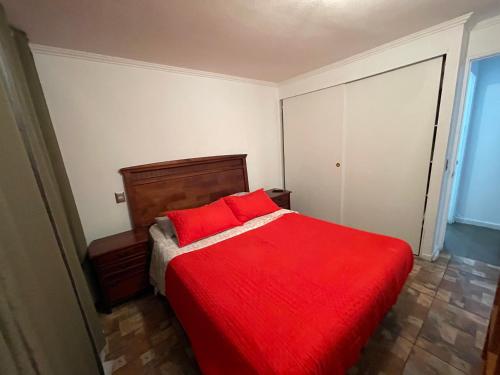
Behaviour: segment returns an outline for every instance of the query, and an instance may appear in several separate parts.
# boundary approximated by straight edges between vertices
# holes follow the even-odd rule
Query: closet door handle
[[[336,167],[340,167],[341,165],[338,161],[336,164]]]

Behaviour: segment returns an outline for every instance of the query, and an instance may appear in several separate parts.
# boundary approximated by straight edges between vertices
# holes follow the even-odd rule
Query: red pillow
[[[242,224],[234,215],[223,199],[219,199],[213,203],[197,208],[172,211],[165,213],[171,221],[175,228],[179,246],[182,247],[191,243],[218,233]]]
[[[274,203],[264,191],[263,188],[242,196],[228,196],[224,198],[225,201],[236,217],[240,222],[245,222],[254,218],[274,212],[280,209],[280,207]]]

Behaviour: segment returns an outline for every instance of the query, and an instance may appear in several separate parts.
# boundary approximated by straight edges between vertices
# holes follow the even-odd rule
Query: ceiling
[[[0,0],[4,5],[10,23],[25,31],[32,42],[46,45],[193,69],[277,82],[334,62],[398,38],[472,11],[483,17],[500,11],[500,0],[99,0]]]

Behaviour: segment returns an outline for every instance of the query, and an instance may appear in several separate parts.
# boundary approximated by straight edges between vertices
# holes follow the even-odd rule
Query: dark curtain
[[[47,106],[33,58],[26,35],[22,31],[14,30],[14,36],[19,56],[27,82],[38,121],[41,134],[46,145],[49,160],[53,169],[55,178],[55,182],[59,188],[62,202],[76,249],[80,259],[82,261],[86,253],[87,246],[80,219],[65,168]]]
[[[61,271],[59,289],[52,283],[45,289],[40,289],[45,283],[54,278],[55,274],[41,274],[37,285],[32,285],[32,291],[39,289],[40,294],[47,293],[47,303],[58,301],[59,306],[45,307],[44,312],[54,308],[54,319],[67,302],[68,314],[75,309],[80,316],[67,317],[76,328],[81,323],[90,342],[94,358],[98,361],[98,352],[105,345],[98,318],[80,263],[80,257],[85,253],[86,245],[79,217],[33,59],[25,34],[8,26],[4,12],[0,6],[0,67],[2,131],[1,166],[4,170],[1,184],[4,202],[3,215],[6,221],[13,219],[11,228],[2,239],[2,269],[7,262],[12,268],[2,273],[2,288],[6,288],[7,282],[18,279],[19,288],[30,280],[36,284],[38,272],[37,266],[43,267],[49,265],[48,269]],[[29,325],[25,320],[21,326],[16,317],[28,312],[9,308],[16,301],[22,305],[18,298],[10,286],[8,292],[1,298],[12,298],[2,302],[1,318],[2,332],[1,342],[2,366],[12,364],[19,366],[19,359],[26,355],[29,360],[25,365],[37,372],[37,361],[43,359],[34,355],[28,338],[24,336],[24,327]],[[40,230],[40,236],[47,239],[47,243],[31,244],[31,249],[25,247],[36,230]],[[19,246],[19,256],[26,255],[25,263],[15,263],[20,259],[14,259],[9,251]],[[33,219],[39,227],[24,225],[14,220],[22,211],[27,224]],[[33,209],[33,214],[41,215],[30,217],[28,203],[35,207],[40,203],[44,210],[43,214]],[[17,267],[26,268],[31,272],[12,273],[11,280],[4,276]],[[13,361],[3,358],[4,351],[16,348],[11,353],[17,353]],[[43,217],[49,225],[50,234],[41,232]],[[25,156],[31,176],[24,175],[23,162]],[[31,339],[36,347],[43,340],[34,335]],[[85,345],[84,334],[80,339],[83,354]],[[21,346],[16,344],[19,334],[23,341]],[[23,189],[29,189],[25,196],[19,195]],[[14,321],[3,320],[5,316],[10,316]],[[14,145],[20,146],[11,150],[10,154],[6,153]],[[12,187],[19,183],[18,193]],[[62,295],[66,295],[67,301],[59,299]],[[32,195],[31,186],[38,195]],[[68,338],[68,345],[74,339]],[[38,351],[43,352],[44,348],[40,347]],[[23,354],[23,348],[29,352]],[[37,259],[38,264],[31,264]],[[26,300],[26,310],[29,304]],[[69,290],[71,294],[65,294]]]

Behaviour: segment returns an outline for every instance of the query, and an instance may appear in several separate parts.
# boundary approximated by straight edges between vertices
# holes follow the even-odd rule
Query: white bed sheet
[[[214,244],[262,226],[284,215],[295,211],[281,209],[270,214],[255,218],[242,225],[228,230],[182,247],[179,247],[175,238],[167,237],[160,229],[157,224],[152,225],[149,230],[153,241],[153,246],[150,267],[150,281],[157,291],[165,296],[165,273],[168,263],[177,256],[189,252],[201,249]]]

